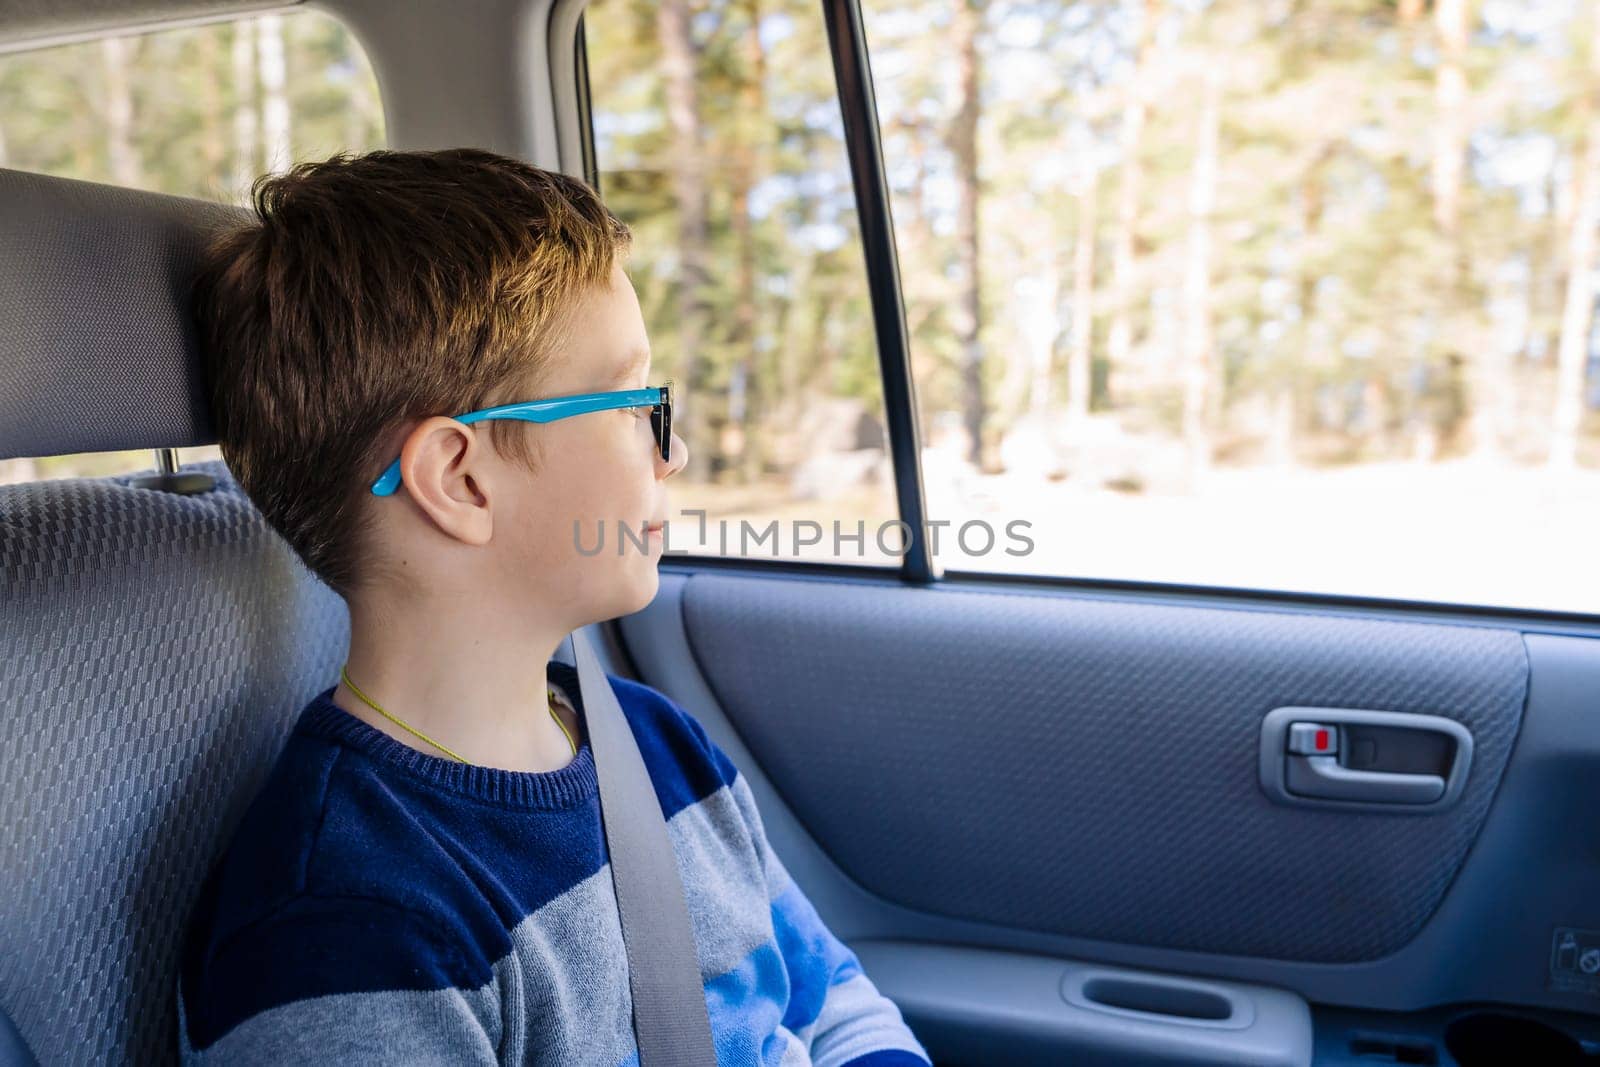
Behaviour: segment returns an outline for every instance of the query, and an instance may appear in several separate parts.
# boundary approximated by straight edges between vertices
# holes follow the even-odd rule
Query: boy
[[[185,938],[178,985],[180,1048],[185,1063],[379,1063],[620,1064],[636,1061],[626,964],[575,672],[549,658],[572,629],[642,609],[656,594],[667,479],[684,465],[687,448],[670,430],[670,397],[652,388],[648,344],[636,296],[620,265],[631,236],[584,183],[479,150],[338,157],[257,183],[255,221],[212,244],[196,288],[196,308],[223,456],[269,522],[350,606],[350,649],[340,683],[312,700],[203,890]],[[612,679],[665,811],[684,882],[720,1064],[927,1064],[923,1049],[770,851],[747,782],[691,716],[645,685]],[[465,416],[494,406],[599,393],[622,393],[551,422]]]

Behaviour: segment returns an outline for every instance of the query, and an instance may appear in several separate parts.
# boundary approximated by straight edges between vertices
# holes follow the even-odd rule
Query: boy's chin
[[[628,605],[618,615],[626,615],[642,610],[653,601],[659,590],[660,582],[655,560],[651,559],[637,569],[635,574],[631,575],[632,597]]]
[[[658,593],[660,583],[656,559],[635,558],[625,561],[625,565],[608,575],[603,587],[590,587],[597,593],[603,588],[605,592],[590,602],[588,614],[598,621],[623,617],[641,610],[650,604]]]

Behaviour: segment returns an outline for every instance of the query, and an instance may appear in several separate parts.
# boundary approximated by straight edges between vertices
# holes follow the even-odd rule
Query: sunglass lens
[[[662,388],[661,402],[652,409],[651,416],[653,429],[657,437],[659,450],[663,461],[670,462],[670,450],[672,431],[672,400],[670,388]]]

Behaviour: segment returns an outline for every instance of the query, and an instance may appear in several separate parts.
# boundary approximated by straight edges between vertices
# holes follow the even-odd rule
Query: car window
[[[356,40],[341,23],[321,12],[304,11],[120,36],[0,56],[0,166],[236,204],[245,203],[252,180],[261,173],[286,169],[292,162],[384,147],[383,119],[374,75]],[[0,484],[60,477],[99,476],[149,468],[153,461],[149,449],[123,452],[0,460]],[[215,446],[179,450],[184,461],[218,457]]]
[[[1600,518],[1600,370],[1595,339],[1596,194],[1600,191],[1600,23],[1592,2],[1327,4],[1127,2],[863,0],[913,350],[929,516],[944,523],[936,553],[946,568],[1328,593],[1590,612],[1600,610],[1600,572],[1590,562]],[[981,519],[996,529],[1026,519],[1031,550],[1014,554],[958,530]]]

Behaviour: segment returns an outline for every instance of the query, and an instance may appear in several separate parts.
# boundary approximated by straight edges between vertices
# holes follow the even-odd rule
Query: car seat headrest
[[[171,448],[214,442],[189,302],[190,285],[200,251],[212,232],[244,217],[242,210],[200,201],[0,168],[0,459],[137,448]]]

